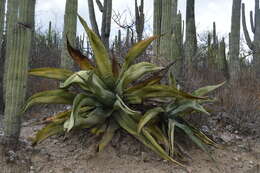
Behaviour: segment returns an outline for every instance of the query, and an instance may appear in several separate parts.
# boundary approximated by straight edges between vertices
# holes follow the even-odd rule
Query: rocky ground
[[[8,162],[16,168],[15,173],[88,173],[149,173],[186,173],[187,171],[173,164],[163,160],[144,147],[140,143],[130,136],[123,133],[118,133],[115,137],[110,145],[101,153],[96,153],[96,143],[98,139],[92,137],[85,132],[73,132],[78,134],[72,134],[65,136],[58,136],[52,137],[34,148],[30,146],[28,137],[34,134],[41,126],[31,126],[32,119],[23,123],[21,138],[22,144],[20,149],[17,153],[11,151],[1,160],[0,167],[4,167],[6,159],[8,157]],[[224,145],[224,149],[212,149],[212,154],[216,161],[212,161],[206,154],[194,147],[188,148],[191,159],[186,163],[192,173],[260,173],[260,137],[244,136],[238,135],[238,132],[230,132],[224,128],[220,131],[220,127],[210,135]],[[205,132],[211,131],[205,126],[203,126]],[[2,134],[1,125],[0,126],[0,135]]]

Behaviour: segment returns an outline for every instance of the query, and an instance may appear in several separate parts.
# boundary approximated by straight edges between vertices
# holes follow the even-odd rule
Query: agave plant
[[[179,90],[173,82],[166,85],[160,84],[160,81],[163,77],[160,72],[169,70],[168,68],[160,67],[154,64],[147,62],[143,62],[134,64],[135,59],[159,36],[151,37],[136,44],[130,49],[125,58],[125,62],[120,66],[114,57],[110,58],[109,54],[100,39],[94,32],[90,30],[85,21],[79,16],[78,16],[81,23],[85,29],[92,47],[94,56],[92,60],[84,56],[82,53],[71,46],[68,41],[68,50],[71,56],[80,67],[82,69],[76,73],[69,70],[56,68],[41,68],[30,70],[29,73],[31,75],[53,79],[61,81],[59,88],[54,90],[45,91],[35,94],[29,98],[25,106],[24,111],[36,104],[65,104],[72,105],[71,109],[65,111],[52,116],[46,119],[47,125],[37,132],[36,136],[33,141],[33,145],[39,143],[50,136],[61,133],[68,132],[74,129],[88,129],[95,134],[99,135],[103,135],[97,149],[101,152],[111,140],[118,129],[123,129],[133,136],[164,159],[169,160],[179,165],[185,166],[172,158],[170,152],[174,154],[178,151],[174,149],[174,129],[179,128],[184,132],[201,148],[207,152],[206,145],[215,145],[215,143],[197,129],[184,120],[183,116],[192,110],[208,113],[200,104],[210,99],[203,96],[208,92],[217,88],[221,85],[204,87],[191,94]],[[156,100],[156,105],[149,105],[151,100]],[[151,74],[150,76],[143,79],[147,74]],[[145,108],[140,111],[140,107]]]

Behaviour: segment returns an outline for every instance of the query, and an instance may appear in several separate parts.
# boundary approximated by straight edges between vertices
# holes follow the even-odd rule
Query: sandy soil
[[[169,162],[163,160],[147,149],[132,137],[123,133],[118,133],[115,137],[110,145],[102,153],[96,153],[96,145],[98,138],[94,138],[85,132],[81,131],[65,136],[54,136],[35,147],[33,149],[28,141],[28,137],[34,133],[41,126],[31,126],[27,121],[22,129],[21,139],[23,144],[18,152],[14,153],[9,153],[14,159],[10,161],[9,166],[16,167],[14,173],[88,173],[186,173],[187,171]],[[225,148],[213,150],[213,157],[217,160],[214,162],[204,153],[195,147],[189,148],[189,155],[193,158],[188,161],[187,165],[192,173],[260,173],[260,139],[249,137],[242,137],[238,135],[225,132],[220,136],[225,142]],[[1,161],[0,165],[2,168],[6,165],[4,161],[4,156]],[[1,169],[0,172],[5,173],[5,170]]]

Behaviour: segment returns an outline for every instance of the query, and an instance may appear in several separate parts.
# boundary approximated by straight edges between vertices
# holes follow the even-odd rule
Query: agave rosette
[[[135,59],[146,49],[157,36],[152,37],[135,44],[129,51],[126,56],[121,68],[114,58],[110,59],[108,52],[99,38],[94,32],[90,30],[85,21],[79,16],[78,16],[87,33],[94,55],[93,62],[73,47],[68,43],[68,51],[76,63],[80,66],[81,70],[77,72],[73,72],[69,70],[56,68],[41,68],[30,70],[28,74],[36,76],[59,80],[61,83],[58,89],[40,92],[30,97],[25,106],[24,111],[36,104],[65,104],[72,105],[72,108],[51,117],[47,118],[47,125],[38,131],[32,143],[36,144],[53,135],[60,133],[68,132],[74,129],[78,129],[85,128],[98,135],[103,135],[98,147],[98,151],[102,151],[111,140],[116,131],[121,128],[135,137],[145,145],[163,158],[183,166],[183,165],[175,160],[170,156],[169,149],[174,153],[174,128],[177,127],[182,130],[191,137],[193,141],[206,151],[204,144],[214,145],[215,143],[197,129],[188,124],[182,117],[182,113],[187,109],[191,109],[207,113],[199,103],[208,100],[203,95],[221,85],[214,86],[198,90],[191,94],[178,90],[175,85],[163,85],[159,83],[162,77],[159,72],[167,69],[148,62],[143,62],[134,64]],[[168,106],[164,106],[164,101],[156,107],[151,109],[147,109],[145,112],[135,109],[133,105],[141,105],[148,100],[158,98],[162,101],[171,99],[173,103]],[[135,82],[150,73],[152,73],[149,78],[140,82]],[[72,88],[80,88],[80,92]],[[166,131],[161,127],[164,126]]]

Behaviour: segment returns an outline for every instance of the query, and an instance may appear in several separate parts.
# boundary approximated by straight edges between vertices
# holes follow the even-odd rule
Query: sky
[[[232,0],[196,0],[195,7],[195,17],[198,34],[199,33],[206,31],[212,30],[212,24],[215,20],[217,28],[217,31],[220,36],[227,36],[230,31],[231,25],[231,18]],[[38,28],[47,28],[49,21],[52,21],[53,25],[57,30],[62,31],[63,25],[63,18],[65,6],[65,0],[38,0],[36,7],[36,23]],[[125,20],[130,24],[134,17],[134,0],[113,0],[113,14],[118,13],[123,14],[122,22],[123,24]],[[146,36],[152,34],[153,10],[153,0],[144,0],[145,7],[144,11],[146,16],[145,31]],[[79,14],[89,21],[88,16],[88,11],[87,0],[79,0]],[[254,0],[241,0],[246,4],[246,9],[247,25],[249,28],[249,11],[254,9]],[[179,4],[178,8],[181,12],[185,19],[185,12],[186,0],[179,0]],[[101,16],[97,7],[96,12],[98,22],[100,27]],[[116,33],[118,27],[114,22],[112,25],[112,32]],[[83,33],[83,28],[78,24],[78,34]]]

